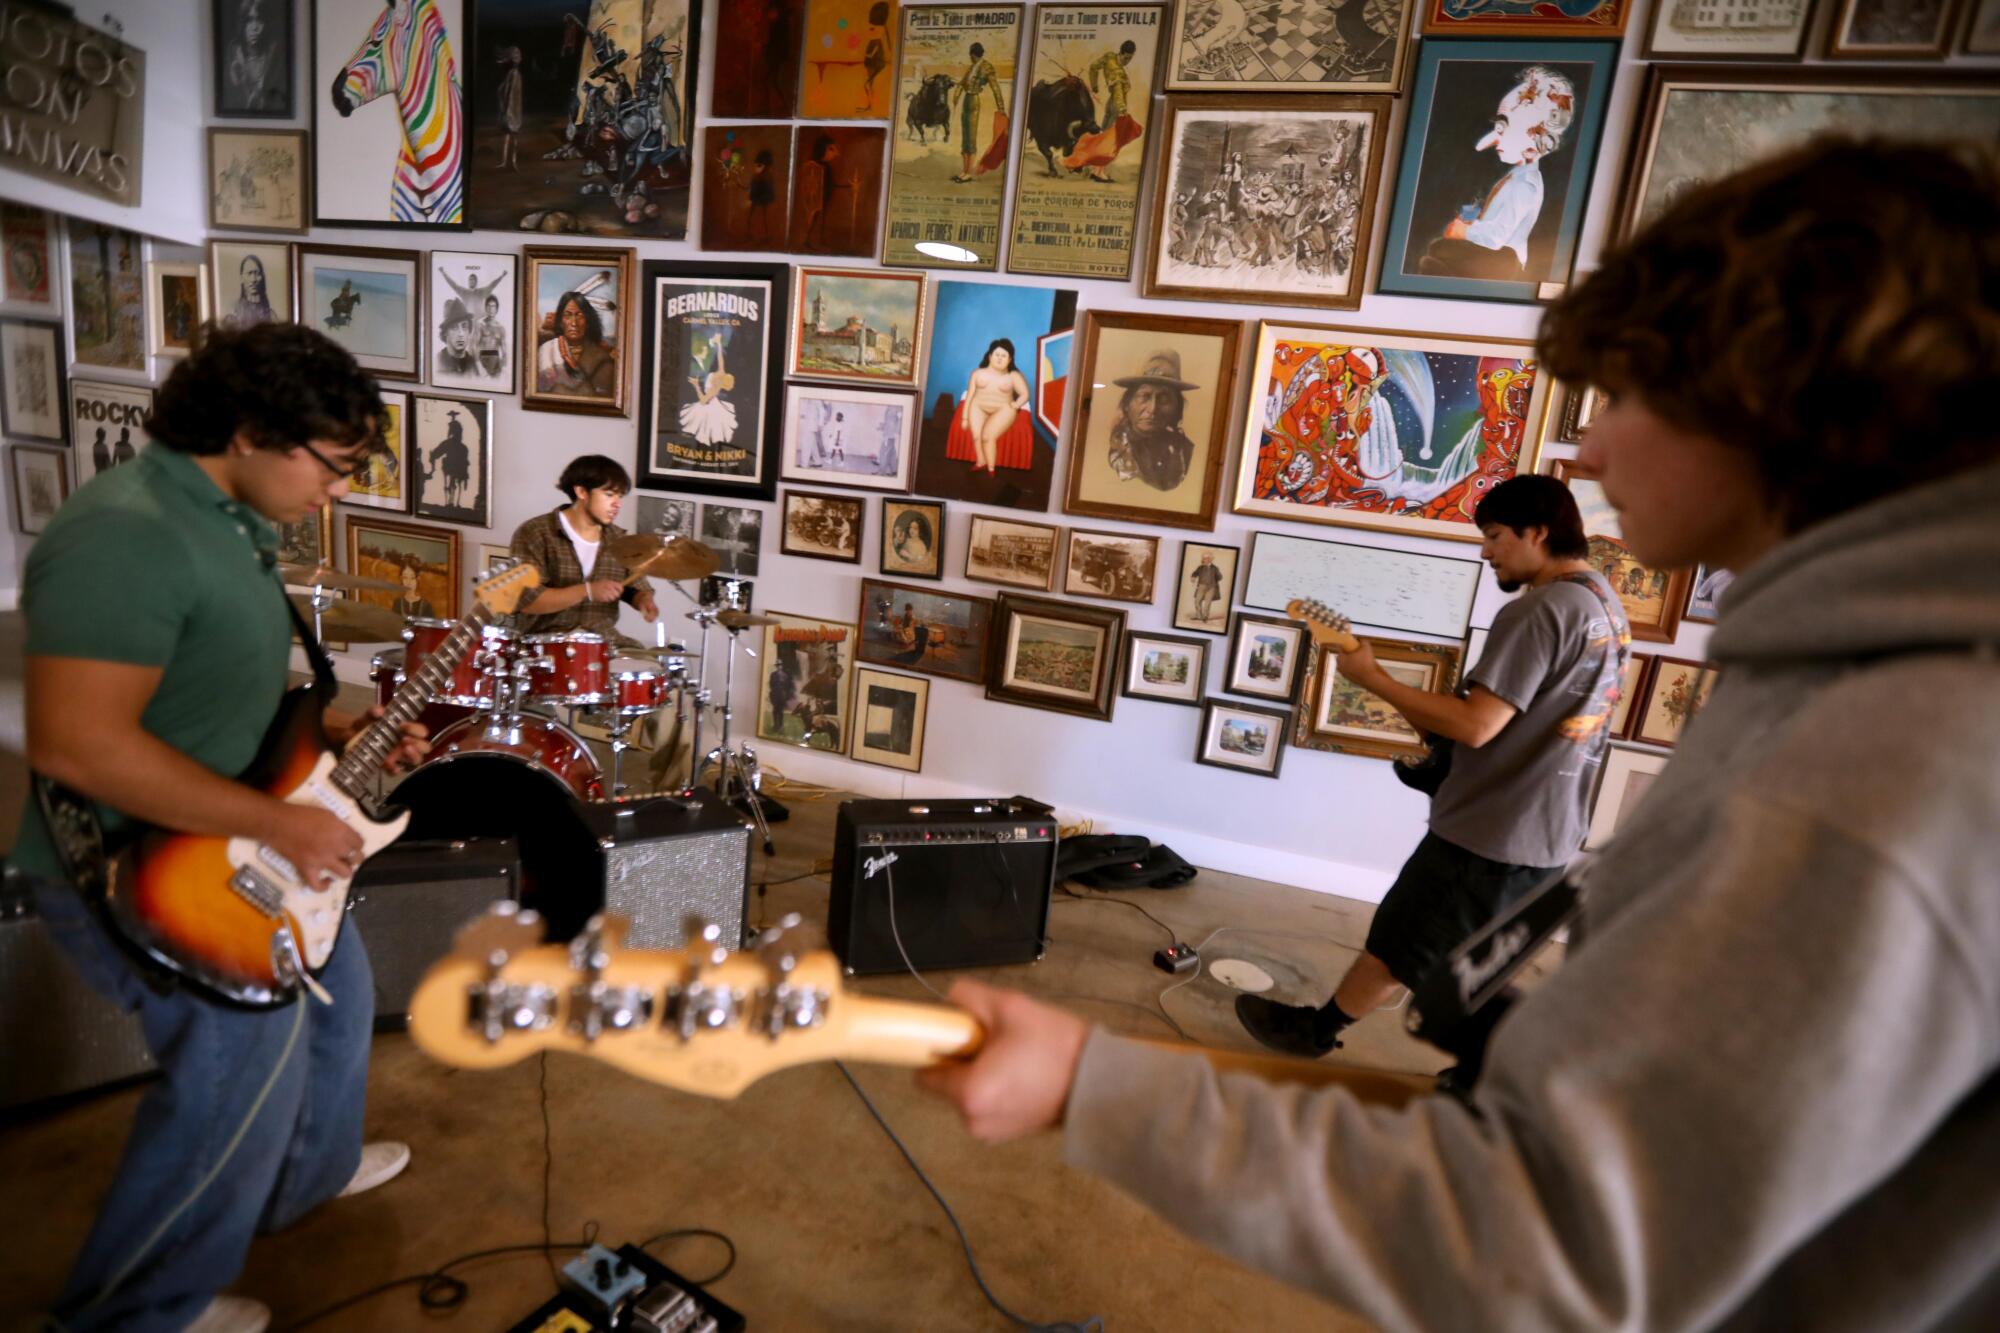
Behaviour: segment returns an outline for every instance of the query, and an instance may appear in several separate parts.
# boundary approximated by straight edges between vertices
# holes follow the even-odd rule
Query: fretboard
[[[371,791],[374,776],[400,740],[402,724],[415,720],[479,639],[493,616],[483,603],[475,601],[473,608],[464,615],[441,644],[427,656],[422,666],[405,680],[385,708],[383,716],[374,722],[350,745],[333,770],[332,781],[349,797],[360,800]]]

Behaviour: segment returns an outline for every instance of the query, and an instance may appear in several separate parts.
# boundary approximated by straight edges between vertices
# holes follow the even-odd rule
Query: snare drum
[[[525,655],[529,669],[528,699],[532,702],[545,704],[600,705],[608,700],[611,648],[608,637],[582,630],[526,636]]]
[[[609,698],[605,710],[623,716],[638,716],[649,714],[669,705],[678,682],[674,675],[654,662],[642,659],[618,659],[611,663]]]
[[[511,629],[490,625],[483,628],[480,640],[459,659],[449,677],[432,694],[433,701],[481,711],[493,709],[496,682],[507,675],[507,670],[522,651],[520,635]],[[410,676],[423,669],[431,655],[440,649],[458,622],[410,617],[404,629],[406,674]]]

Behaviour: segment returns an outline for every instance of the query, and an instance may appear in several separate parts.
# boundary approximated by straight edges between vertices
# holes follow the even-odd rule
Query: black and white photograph
[[[153,405],[154,393],[152,388],[72,379],[69,386],[71,437],[74,445],[76,482],[80,486],[103,471],[135,461],[139,452],[151,441],[143,425]]]
[[[880,567],[883,575],[934,580],[942,579],[946,517],[945,502],[883,497],[880,518]]]
[[[512,255],[437,250],[429,253],[427,297],[431,383],[439,388],[481,393],[514,393],[518,382],[518,259]]]
[[[1151,603],[1155,590],[1160,540],[1159,536],[1070,529],[1063,589],[1064,594],[1128,602]]]
[[[222,119],[274,118],[287,120],[295,114],[296,47],[293,20],[294,0],[212,0],[215,116]]]
[[[1047,592],[1052,589],[1061,529],[1054,526],[975,514],[971,520],[964,573],[967,579]]]
[[[786,390],[784,438],[780,474],[783,480],[896,492],[908,491],[913,463],[915,399],[907,394],[792,383]]]
[[[701,506],[699,539],[716,552],[719,558],[718,572],[748,578],[758,577],[763,512],[755,507],[705,503]]]
[[[636,524],[632,531],[669,538],[678,537],[692,539],[696,536],[697,502],[691,499],[640,494],[636,496]]]
[[[408,466],[415,479],[413,512],[417,517],[483,527],[491,524],[492,416],[490,401],[411,393],[407,433]]]
[[[860,564],[867,501],[859,496],[834,495],[788,490],[784,493],[780,554]]]
[[[210,282],[210,307],[216,322],[224,328],[245,328],[266,323],[288,323],[294,320],[291,245],[281,242],[218,240],[209,243],[207,268]]]

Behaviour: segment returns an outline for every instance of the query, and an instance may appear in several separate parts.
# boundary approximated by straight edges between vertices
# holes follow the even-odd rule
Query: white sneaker
[[[382,1141],[364,1145],[358,1169],[350,1181],[337,1197],[347,1197],[363,1193],[385,1183],[400,1174],[410,1162],[411,1153],[407,1144],[394,1141]]]
[[[185,1333],[264,1333],[270,1322],[271,1310],[261,1303],[247,1298],[218,1294],[187,1329]]]

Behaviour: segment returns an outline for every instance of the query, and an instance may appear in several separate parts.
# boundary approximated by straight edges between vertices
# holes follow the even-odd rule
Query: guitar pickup
[[[257,853],[258,859],[282,878],[296,884],[301,882],[295,867],[290,860],[266,845],[259,844]]]
[[[267,915],[276,917],[281,914],[283,907],[283,891],[251,866],[246,865],[238,868],[229,881],[230,888],[252,906]]]

